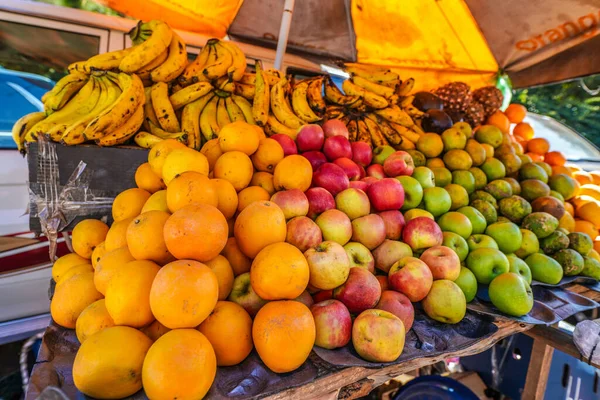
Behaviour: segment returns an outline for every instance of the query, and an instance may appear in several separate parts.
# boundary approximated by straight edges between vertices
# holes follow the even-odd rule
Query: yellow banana
[[[134,137],[134,141],[139,147],[151,149],[150,148],[164,140],[164,139],[158,137],[148,132],[144,131],[139,131]]]
[[[255,64],[256,76],[255,93],[253,99],[252,111],[254,119],[259,126],[264,126],[266,123],[269,115],[270,105],[270,90],[269,83],[265,80],[261,61],[257,60]]]
[[[215,81],[214,86],[222,91],[224,91],[228,93],[233,93],[235,90],[235,82],[232,80],[227,76],[222,76],[224,77],[219,78]]]
[[[151,94],[153,107],[160,125],[165,130],[172,133],[181,131],[180,125],[172,105],[169,99],[168,90],[168,84],[164,82],[157,82],[152,87]]]
[[[223,46],[221,41],[217,39],[210,39],[207,43],[210,45],[214,46],[215,58],[215,62],[211,64],[207,63],[202,72],[209,80],[216,79],[222,76],[227,75],[228,69],[232,66],[233,62],[233,57],[231,53],[228,49]]]
[[[409,115],[413,118],[423,118],[426,114],[415,107],[411,104],[408,105],[401,108]]]
[[[319,77],[310,81],[308,84],[307,95],[308,102],[313,111],[321,115],[323,114],[326,108],[326,104],[322,94],[323,84],[323,77]]]
[[[296,116],[289,105],[286,96],[286,90],[287,80],[283,79],[271,88],[271,94],[270,99],[272,112],[279,121],[291,129],[297,129],[306,123]]]
[[[140,29],[152,30],[150,37],[142,43],[134,47],[131,52],[124,57],[121,61],[119,68],[124,72],[133,73],[149,63],[160,55],[169,45],[173,36],[173,32],[169,26],[164,22],[157,20],[153,20],[146,23],[138,24]]]
[[[263,71],[263,76],[265,80],[269,83],[269,86],[272,86],[278,82],[281,78],[279,75],[275,75],[271,72],[270,74],[269,70],[265,70],[267,71]],[[239,83],[250,85],[255,85],[256,79],[256,73],[245,73],[239,81]],[[275,71],[277,70],[270,70]]]
[[[416,144],[420,137],[419,133],[416,132],[408,128],[396,123],[388,121],[388,125],[394,129],[397,133],[406,138],[410,141]]]
[[[357,122],[358,132],[357,136],[357,140],[360,141],[367,143],[371,145],[371,136],[364,120],[362,119],[358,119]]]
[[[414,123],[410,116],[396,105],[391,106],[383,109],[375,110],[375,113],[383,118],[388,121],[396,123],[408,128],[413,127]]]
[[[200,114],[203,109],[215,94],[209,92],[202,97],[191,102],[185,105],[183,108],[181,120],[182,131],[187,135],[187,143],[188,147],[198,150],[201,148],[202,138],[199,124]]]
[[[12,137],[17,146],[19,152],[25,154],[25,150],[24,146],[25,140],[25,136],[30,129],[36,124],[45,118],[46,118],[46,114],[43,112],[33,112],[22,117],[16,121],[12,128]]]
[[[354,95],[358,96],[362,98],[365,105],[377,109],[381,109],[387,107],[389,104],[387,100],[383,97],[371,92],[366,90],[363,88],[358,86],[349,80],[345,80],[342,85],[344,92],[348,95]]]
[[[270,114],[267,120],[267,126],[271,133],[272,134],[284,134],[290,137],[295,140],[299,130],[290,128],[279,122],[274,115]]]
[[[394,89],[389,87],[372,82],[366,79],[359,76],[352,77],[352,82],[356,85],[366,90],[374,93],[385,98],[389,98],[394,95]]]
[[[151,72],[151,77],[154,82],[169,82],[175,79],[183,72],[186,67],[188,62],[185,42],[181,38],[181,37],[174,32],[169,47],[167,60]]]
[[[377,147],[386,145],[390,145],[377,123],[372,120],[368,118],[365,118],[364,121],[368,129],[373,147]]]
[[[230,118],[229,117],[224,98],[220,98],[218,102],[217,109],[217,123],[219,126],[221,128],[231,123],[232,122]]]
[[[212,91],[213,87],[210,83],[206,82],[199,82],[184,88],[173,94],[168,98],[174,110],[177,110],[183,107],[187,104],[196,100],[204,96],[211,91]]]
[[[360,101],[360,96],[352,95],[344,95],[335,84],[331,78],[327,77],[325,84],[325,97],[329,102],[340,105],[345,106],[349,106],[356,103]]]
[[[78,61],[80,62],[75,62],[69,65],[67,68],[70,74],[76,72],[88,74],[91,72],[87,66],[87,62],[85,61]]]
[[[153,60],[148,64],[135,72],[141,80],[148,81],[152,81],[151,74],[154,69],[158,67],[166,61],[169,53],[168,50],[164,50],[158,57]]]
[[[239,81],[245,73],[247,65],[246,56],[236,44],[232,42],[226,41],[221,41],[220,44],[224,47],[231,53],[232,57],[232,62],[231,66],[227,69],[227,74],[231,80],[235,81]]]
[[[244,97],[233,94],[230,97],[233,101],[239,108],[243,114],[245,119],[248,124],[256,125],[252,111],[252,104],[247,100]]]
[[[200,128],[203,135],[206,141],[210,140],[218,136],[218,132],[221,131],[217,122],[217,105],[219,98],[218,96],[213,96],[203,109],[200,116]]]
[[[134,113],[126,122],[110,133],[100,139],[96,140],[96,144],[99,146],[116,146],[125,143],[137,133],[141,127],[144,120],[144,109],[142,104],[140,104]]]
[[[414,78],[409,78],[401,83],[401,84],[397,86],[396,94],[400,96],[405,96],[409,95],[412,90],[414,86],[415,82]]]
[[[89,80],[89,75],[77,72],[67,75],[59,80],[51,91],[47,93],[44,103],[44,108],[46,115],[48,115],[62,108]]]
[[[398,74],[386,68],[362,65],[352,64],[345,64],[345,70],[354,76],[358,76],[362,78],[366,79],[372,82],[384,85],[387,83],[392,82],[394,86],[399,82],[400,78]]]
[[[301,81],[296,84],[292,90],[292,107],[294,112],[298,116],[303,120],[309,122],[314,122],[318,121],[323,118],[317,115],[316,115],[309,105],[307,96],[308,86],[308,81]]]
[[[243,97],[248,100],[253,100],[255,96],[255,86],[253,85],[243,84],[236,82],[234,84],[234,89],[233,93]]]
[[[332,105],[328,106],[327,106],[325,114],[326,119],[337,119],[343,117],[345,114],[345,109],[343,106]]]
[[[358,135],[358,128],[356,120],[352,119],[350,120],[349,120],[347,124],[347,128],[349,133],[349,140],[352,141],[357,141]]]
[[[51,91],[48,91],[44,93],[41,97],[41,102],[45,104],[47,102],[50,95]]]
[[[391,145],[399,145],[402,141],[402,136],[387,123],[387,122],[377,115],[372,113],[366,114],[366,118],[372,121],[379,126],[380,130]]]
[[[86,65],[87,69],[92,70],[92,69],[99,70],[111,70],[119,68],[119,66],[123,58],[132,51],[133,48],[128,48],[121,50],[113,51],[96,55],[90,58],[86,61]]]
[[[225,98],[225,103],[228,115],[231,122],[242,121],[246,121],[243,111],[240,108],[233,100],[230,95],[229,97]]]
[[[155,125],[159,125],[158,119],[154,111],[152,104],[151,91],[151,87],[144,88],[145,96],[144,111],[145,117],[144,126],[146,130],[150,130],[149,126],[148,121],[152,121]]]
[[[415,96],[411,95],[408,96],[400,97],[397,98],[399,99],[395,102],[402,108],[404,108],[409,106],[413,103]]]
[[[200,81],[207,81],[207,79],[203,76],[202,71],[207,61],[210,51],[210,46],[206,45],[208,46],[204,46],[193,62],[188,64],[185,68],[183,72],[178,79],[181,84],[186,85]]]

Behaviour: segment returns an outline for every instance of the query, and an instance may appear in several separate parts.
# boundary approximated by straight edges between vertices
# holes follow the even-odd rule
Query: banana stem
[[[274,68],[278,70],[281,70],[283,59],[287,45],[290,28],[292,19],[295,0],[285,0],[284,8],[281,22],[275,59]]]

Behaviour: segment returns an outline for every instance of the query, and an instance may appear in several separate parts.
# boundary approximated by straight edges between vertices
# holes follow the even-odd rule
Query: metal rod
[[[281,70],[284,55],[286,50],[291,23],[295,2],[295,0],[285,0],[284,8],[281,22],[274,66],[276,70]]]

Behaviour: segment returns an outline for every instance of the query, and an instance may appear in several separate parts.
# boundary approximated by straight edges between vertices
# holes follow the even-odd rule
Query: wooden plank
[[[536,342],[541,342],[575,358],[579,359],[584,362],[589,363],[589,360],[581,355],[579,351],[572,341],[572,334],[552,327],[542,326],[535,326],[530,330],[523,333],[535,339]],[[600,365],[591,363],[589,364],[599,369]]]
[[[542,341],[534,340],[531,357],[528,368],[524,390],[521,399],[524,400],[528,400],[543,399],[547,384],[554,349]]]

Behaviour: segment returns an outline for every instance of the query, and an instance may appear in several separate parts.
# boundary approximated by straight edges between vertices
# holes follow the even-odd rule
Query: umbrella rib
[[[458,40],[460,44],[463,48],[471,62],[473,66],[473,67],[477,69],[477,65],[474,59],[472,58],[470,53],[460,37],[457,33],[454,27],[445,13],[438,2],[436,0],[436,4],[438,8],[449,25],[455,36]]]

